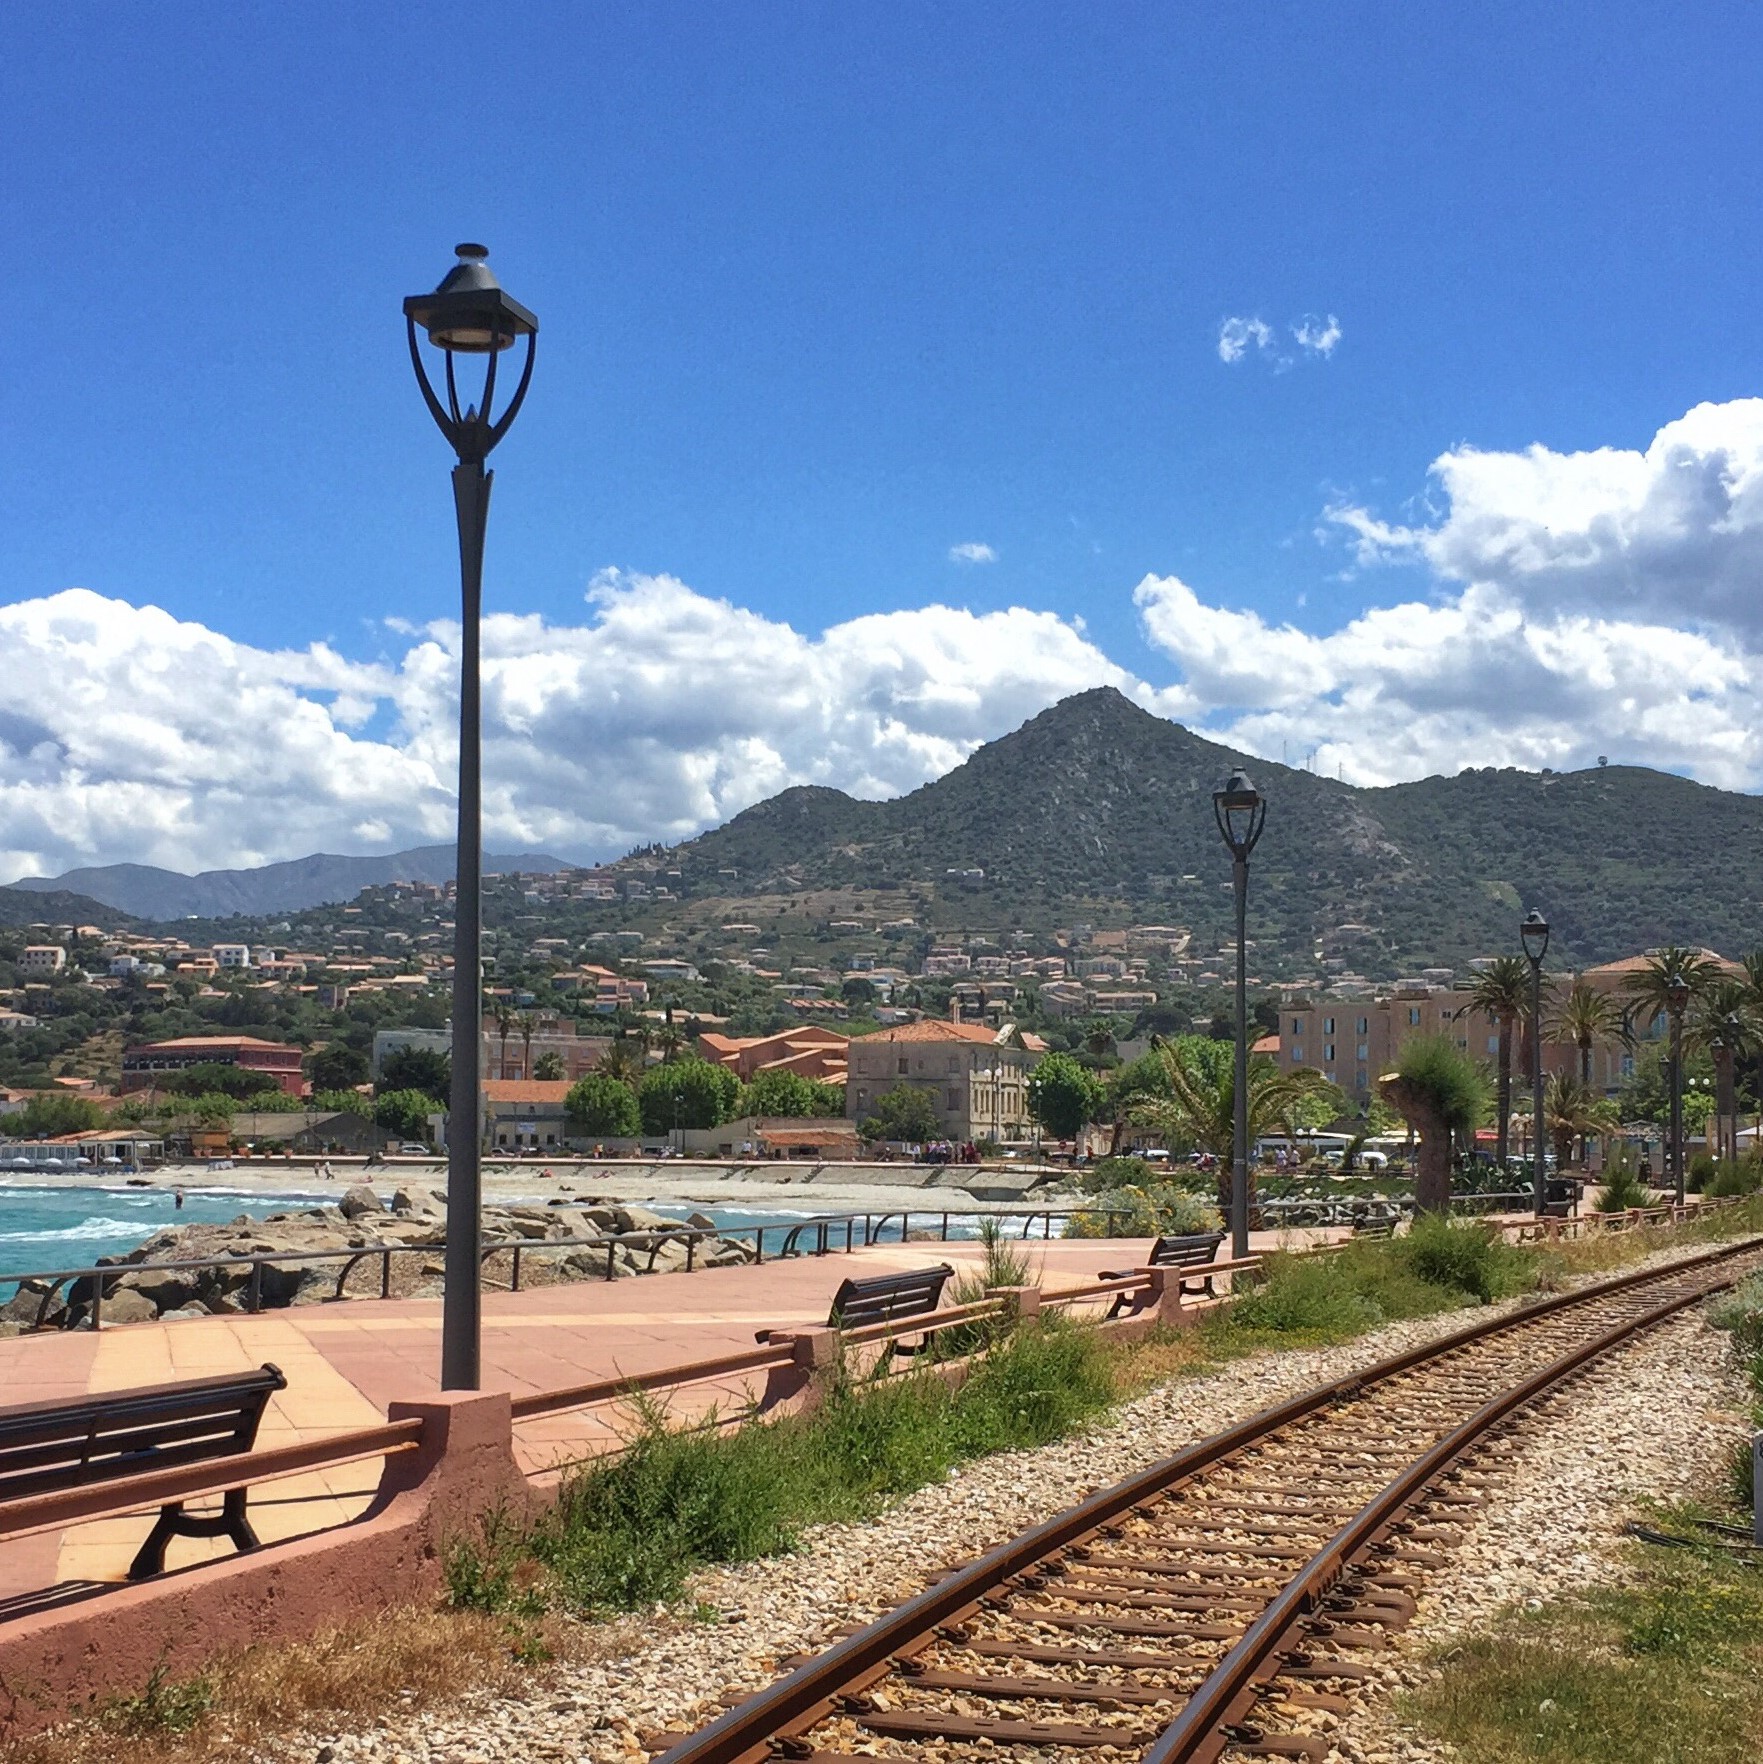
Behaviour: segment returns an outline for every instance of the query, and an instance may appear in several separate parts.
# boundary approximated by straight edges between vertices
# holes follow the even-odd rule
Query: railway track
[[[936,1581],[923,1593],[820,1653],[790,1662],[787,1675],[670,1747],[659,1764],[841,1764],[848,1758],[910,1764],[1120,1764],[1206,1764],[1225,1756],[1323,1760],[1357,1683],[1376,1675],[1376,1658],[1412,1614],[1427,1572],[1444,1565],[1468,1514],[1490,1497],[1495,1474],[1485,1462],[1529,1407],[1590,1363],[1763,1265],[1763,1240],[1750,1240],[1662,1269],[1629,1275],[1523,1308],[1285,1402],[1142,1471]]]

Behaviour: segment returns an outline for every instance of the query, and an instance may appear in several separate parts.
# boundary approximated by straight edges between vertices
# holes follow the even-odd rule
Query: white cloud
[[[558,847],[565,854],[612,855],[646,839],[683,837],[793,783],[822,782],[875,798],[914,788],[1061,697],[1102,683],[1153,696],[1058,615],[1019,608],[980,614],[939,605],[854,619],[813,637],[665,578],[607,576],[594,583],[581,625],[499,614],[484,621],[485,822],[491,848]],[[73,590],[0,608],[0,638],[16,676],[55,681],[23,711],[0,712],[0,875],[54,873],[77,864],[128,859],[188,870],[282,859],[318,849],[391,848],[452,838],[458,629],[440,624],[416,634],[395,660],[374,666],[349,662],[321,644],[304,651],[261,651],[160,611]],[[376,712],[384,733],[362,732]]]
[[[1077,618],[1020,608],[978,614],[940,604],[858,617],[814,635],[659,576],[601,576],[578,623],[496,614],[484,624],[486,831],[493,848],[550,847],[565,855],[609,855],[650,839],[681,839],[790,784],[825,783],[874,799],[913,789],[1060,698],[1102,683],[1254,754],[1295,760],[1315,747],[1321,768],[1375,784],[1483,764],[1576,767],[1604,753],[1744,790],[1763,786],[1763,611],[1763,400],[1693,409],[1640,450],[1449,452],[1432,467],[1434,510],[1412,525],[1349,504],[1327,511],[1327,530],[1347,536],[1363,562],[1401,558],[1431,577],[1401,604],[1375,606],[1320,632],[1211,603],[1175,575],[1147,575],[1134,594],[1145,638],[1169,662],[1174,684],[1151,685],[1111,661]],[[357,663],[327,647],[263,651],[159,610],[72,590],[0,608],[0,643],[14,678],[50,683],[0,712],[0,876],[129,859],[189,870],[291,857],[316,849],[385,849],[452,838],[457,629],[382,623],[389,659]]]
[[[1252,350],[1264,353],[1272,349],[1274,336],[1272,327],[1259,318],[1233,316],[1221,321],[1217,343],[1217,349],[1220,360],[1228,364],[1241,360]]]
[[[951,561],[975,564],[997,562],[997,552],[988,544],[977,542],[963,542],[951,547],[948,554]]]
[[[1290,327],[1292,336],[1299,346],[1307,352],[1329,357],[1341,339],[1342,333],[1338,319],[1331,312],[1324,321],[1309,315]]]
[[[1418,559],[1447,581],[1494,586],[1536,608],[1713,623],[1757,637],[1763,628],[1763,398],[1702,404],[1660,429],[1644,451],[1610,448],[1561,454],[1539,444],[1517,453],[1456,447],[1433,462],[1431,478],[1448,506],[1437,522],[1410,527],[1379,520],[1362,507],[1345,505],[1328,510],[1329,519],[1352,535],[1359,560]]]

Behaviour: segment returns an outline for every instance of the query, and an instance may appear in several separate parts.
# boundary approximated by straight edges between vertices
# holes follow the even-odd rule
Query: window
[[[1291,1022],[1291,1035],[1296,1036],[1303,1034],[1303,1024],[1301,1019],[1293,1018]]]
[[[1367,1068],[1362,1066],[1358,1068],[1356,1084],[1357,1090],[1362,1093],[1366,1091],[1368,1086]]]
[[[1486,1053],[1497,1056],[1499,1048],[1499,1036],[1495,1034],[1487,1037],[1486,1044]]]
[[[1361,1062],[1367,1061],[1369,1057],[1368,1043],[1360,1042],[1356,1049],[1356,1059]]]
[[[1368,1033],[1369,1023],[1368,1018],[1364,1017],[1357,1018],[1356,1028],[1356,1032],[1362,1036]]]
[[[1303,1064],[1303,1049],[1301,1045],[1294,1044],[1291,1049],[1291,1057],[1294,1064]]]
[[[1335,1032],[1335,1019],[1331,1017],[1324,1019],[1322,1027],[1324,1035],[1333,1035]]]
[[[1410,1006],[1408,1012],[1408,1021],[1410,1026],[1419,1027],[1421,1020],[1421,1012],[1418,1006]]]
[[[897,1064],[897,1070],[899,1075],[906,1075],[909,1071],[909,1060],[905,1057],[899,1057]]]
[[[951,1087],[946,1093],[946,1107],[951,1111],[957,1110],[959,1106],[959,1091]]]
[[[1335,1058],[1335,1047],[1333,1043],[1326,1043],[1322,1052],[1325,1063],[1332,1063]]]
[[[957,1074],[960,1070],[960,1059],[958,1055],[951,1055],[948,1059],[947,1069],[950,1074]]]

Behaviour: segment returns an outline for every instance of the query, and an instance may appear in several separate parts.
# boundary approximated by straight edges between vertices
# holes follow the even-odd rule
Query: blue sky
[[[1342,713],[1359,691],[1390,701],[1391,680],[1336,676],[1299,711],[1217,662],[1233,633],[1271,669],[1337,663],[1368,608],[1455,607],[1470,628],[1515,610],[1536,665],[1609,601],[1603,579],[1539,600],[1501,569],[1487,523],[1536,522],[1538,490],[1428,473],[1440,456],[1644,450],[1699,404],[1730,413],[1697,433],[1695,457],[1744,502],[1759,374],[1759,26],[1755,8],[982,6],[188,5],[64,6],[12,21],[0,77],[6,241],[32,320],[0,401],[0,600],[48,608],[71,588],[199,625],[256,654],[324,644],[359,671],[279,669],[277,686],[333,709],[362,772],[387,744],[429,806],[404,817],[327,772],[282,781],[330,806],[288,835],[367,847],[444,825],[445,733],[418,728],[413,638],[457,606],[445,452],[411,386],[398,301],[439,279],[456,239],[484,239],[507,287],[541,317],[538,366],[528,407],[498,456],[486,604],[591,635],[586,586],[607,569],[659,619],[656,578],[806,639],[865,615],[913,617],[932,606],[1048,616],[1092,646],[1145,703],[1274,754],[1314,744],[1367,781],[1466,763],[1573,763],[1587,742],[1752,789],[1763,761],[1756,727],[1723,701],[1719,743],[1697,745],[1690,708],[1614,702],[1581,741],[1582,678],[1523,741],[1481,722],[1381,761]],[[591,850],[648,832],[673,837],[797,776],[877,793],[911,784],[1059,695],[1062,662],[876,756],[886,715],[828,769],[757,722],[711,732],[643,706],[644,739],[713,769],[614,813],[557,817],[544,795],[593,789],[581,775],[510,783],[505,830]],[[144,842],[163,862],[282,855],[273,834],[190,830],[238,785],[186,750],[229,743],[224,728],[179,729],[150,777],[50,723],[10,738],[14,783],[43,793],[0,837],[13,866],[127,856],[128,801],[183,780],[188,800]],[[1634,607],[1714,655],[1744,623],[1664,590]],[[886,680],[816,677],[808,696],[959,697],[961,668]],[[55,637],[53,609],[13,628],[72,667],[105,647],[151,648],[146,630]],[[658,683],[676,700],[717,677],[715,657]],[[93,703],[134,686],[94,662]],[[550,651],[512,690],[543,698]],[[1221,327],[1234,318],[1248,346],[1222,360]],[[593,740],[580,704],[553,734]],[[1632,547],[1603,559],[1626,582],[1638,567]],[[641,665],[640,619],[618,664]],[[673,634],[701,615],[674,597]]]

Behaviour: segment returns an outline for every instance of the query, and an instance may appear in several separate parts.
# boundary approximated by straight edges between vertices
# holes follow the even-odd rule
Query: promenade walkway
[[[257,1444],[261,1450],[379,1423],[390,1400],[425,1396],[438,1390],[441,1308],[439,1300],[354,1300],[249,1314],[0,1339],[0,1403],[39,1401],[276,1363],[289,1380],[265,1413]],[[518,1395],[631,1376],[750,1349],[759,1328],[824,1324],[834,1291],[845,1278],[949,1262],[959,1271],[980,1266],[984,1252],[977,1242],[912,1242],[721,1269],[552,1286],[484,1297],[483,1385]],[[0,1598],[48,1585],[120,1579],[150,1521],[129,1516],[0,1544]],[[266,1542],[345,1522],[365,1510],[378,1477],[373,1460],[269,1484],[251,1500],[253,1522]],[[530,1419],[517,1426],[517,1452],[528,1473],[542,1474],[605,1449],[630,1422],[617,1405]],[[1102,1270],[1133,1267],[1148,1253],[1148,1240],[1039,1241],[1026,1247],[1035,1281],[1051,1291],[1086,1284]],[[764,1388],[759,1375],[678,1393],[669,1406],[681,1418],[739,1406]],[[167,1559],[175,1567],[226,1551],[223,1543],[179,1538]]]

